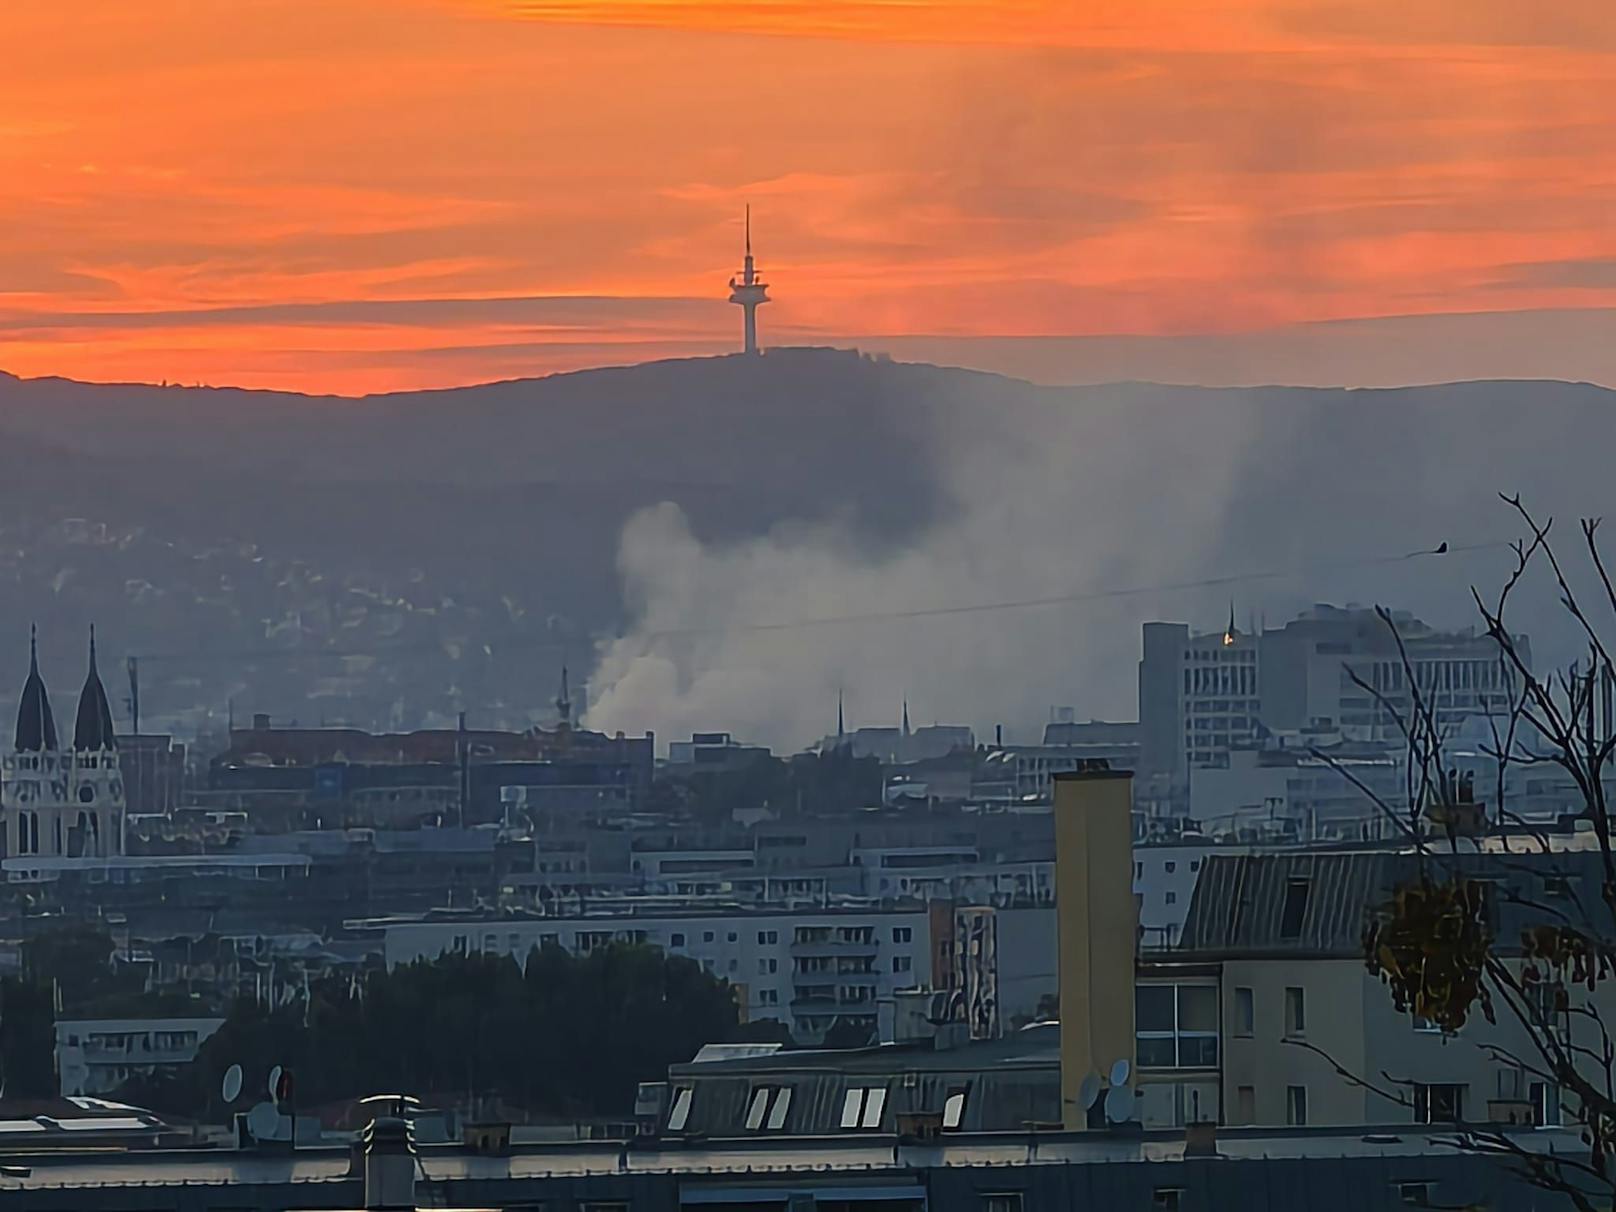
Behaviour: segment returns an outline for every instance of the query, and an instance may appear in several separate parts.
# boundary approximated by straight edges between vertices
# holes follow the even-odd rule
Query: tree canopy
[[[221,1029],[204,1044],[190,1071],[173,1084],[142,1084],[139,1092],[155,1109],[196,1116],[220,1117],[219,1081],[232,1063],[243,1066],[249,1091],[258,1090],[271,1067],[283,1064],[295,1073],[297,1104],[304,1109],[378,1092],[406,1092],[427,1101],[476,1096],[556,1115],[626,1114],[631,1110],[637,1082],[663,1078],[669,1064],[689,1060],[702,1044],[731,1037],[738,1015],[729,986],[692,961],[643,946],[613,945],[576,957],[554,946],[531,953],[524,968],[506,957],[456,956],[368,974],[362,979],[333,978],[312,984],[307,996],[272,1010],[248,1002],[238,1003]]]

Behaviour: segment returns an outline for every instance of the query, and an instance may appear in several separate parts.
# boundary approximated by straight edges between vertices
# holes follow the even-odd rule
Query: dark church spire
[[[89,669],[79,700],[74,739],[74,749],[78,752],[92,752],[116,749],[115,732],[109,702],[97,668],[95,634],[93,625],[90,631]]]
[[[53,751],[58,748],[58,735],[46,688],[38,670],[37,657],[37,630],[31,626],[30,635],[30,669],[19,705],[15,737],[15,749],[20,752],[34,752]]]

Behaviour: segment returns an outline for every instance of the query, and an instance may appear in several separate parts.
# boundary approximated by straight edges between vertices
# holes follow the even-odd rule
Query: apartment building
[[[1495,1026],[1477,1014],[1452,1035],[1395,1008],[1390,992],[1365,966],[1363,937],[1369,911],[1419,874],[1416,855],[1384,851],[1214,855],[1203,865],[1178,947],[1139,965],[1135,995],[1136,1053],[1145,1123],[1180,1124],[1203,1120],[1235,1125],[1295,1126],[1506,1121],[1554,1128],[1568,1113],[1556,1088],[1526,1066],[1499,1059],[1536,1055],[1529,1034],[1514,1015],[1500,1007]],[[1523,925],[1544,915],[1520,903],[1569,907],[1601,885],[1594,853],[1515,855],[1507,864],[1494,855],[1472,854],[1446,860],[1488,888],[1496,945],[1507,957]],[[1602,983],[1593,991],[1564,989],[1570,1008],[1591,1004],[1606,1016],[1616,1010],[1616,996]],[[1564,1011],[1555,1016],[1572,1043],[1597,1046],[1597,1023]],[[1563,987],[1545,982],[1535,992],[1551,1005]]]
[[[55,1025],[55,1053],[61,1095],[65,1097],[100,1096],[112,1093],[134,1077],[149,1077],[161,1071],[175,1071],[194,1060],[201,1045],[223,1025],[223,1017],[180,1017],[77,1020],[58,1020]]]
[[[780,1020],[801,1042],[818,1042],[837,1022],[876,1031],[879,1003],[897,990],[929,985],[932,976],[929,916],[923,904],[887,909],[832,909],[806,912],[730,907],[567,918],[496,918],[392,923],[385,927],[384,953],[388,967],[453,954],[500,955],[524,962],[533,949],[555,945],[577,955],[615,943],[647,944],[698,963],[708,972],[732,983],[746,1020]]]

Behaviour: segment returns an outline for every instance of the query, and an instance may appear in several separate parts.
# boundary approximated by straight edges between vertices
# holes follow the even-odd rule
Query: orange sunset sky
[[[761,315],[765,343],[851,343],[1057,380],[1112,376],[1371,381],[1513,373],[1615,378],[1616,228],[1616,23],[1605,0],[1535,5],[1513,0],[825,0],[5,0],[0,18],[0,367],[20,375],[241,384],[348,393],[449,384],[733,348],[740,318],[722,299],[741,252],[741,206],[752,203],[758,256],[777,298]]]

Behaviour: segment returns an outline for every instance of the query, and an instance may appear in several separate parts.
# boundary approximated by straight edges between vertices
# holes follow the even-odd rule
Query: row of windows
[[[1175,874],[1177,867],[1177,860],[1165,860],[1162,865],[1163,873],[1168,874]],[[1136,861],[1134,865],[1134,879],[1142,879],[1144,875],[1144,861]],[[1201,862],[1198,858],[1189,861],[1189,871],[1193,873],[1198,872]]]
[[[763,1085],[754,1088],[748,1100],[744,1129],[750,1132],[777,1132],[785,1129],[793,1095],[792,1087]],[[851,1131],[873,1131],[881,1128],[888,1090],[883,1086],[850,1088],[845,1093],[839,1121],[841,1129]],[[694,1087],[682,1086],[675,1089],[667,1120],[667,1130],[675,1133],[684,1131],[688,1123],[694,1094]],[[941,1118],[943,1130],[957,1130],[962,1126],[969,1090],[968,1086],[951,1089],[944,1102]]]
[[[575,937],[575,946],[582,951],[620,941],[647,941],[646,931],[603,931],[579,931]],[[21,812],[18,816],[19,840],[18,853],[37,853],[37,814]],[[450,951],[465,955],[471,943],[468,935],[455,935],[451,942]],[[892,928],[893,943],[910,943],[913,939],[913,927]],[[779,945],[778,930],[759,930],[756,941],[761,945]],[[560,945],[560,934],[546,933],[538,936],[533,945],[541,947]],[[508,950],[515,955],[524,949],[523,935],[513,932],[508,935]],[[670,932],[668,946],[681,949],[689,944],[686,932]],[[499,951],[499,935],[491,932],[482,936],[484,951]],[[709,930],[702,933],[702,942],[710,944],[717,942],[717,932]],[[731,944],[739,943],[738,931],[728,931],[726,941]],[[91,815],[89,827],[93,837],[98,833],[98,823]],[[862,937],[857,941],[873,942],[873,938]],[[80,814],[82,826],[85,814]]]
[[[1254,663],[1247,661],[1240,661],[1225,665],[1221,663],[1207,667],[1191,667],[1184,671],[1183,683],[1185,694],[1256,696],[1257,692],[1257,670]]]

